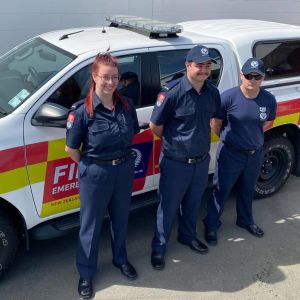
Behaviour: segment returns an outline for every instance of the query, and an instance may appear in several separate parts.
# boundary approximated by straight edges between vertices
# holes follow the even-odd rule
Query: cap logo
[[[208,55],[208,49],[206,48],[201,48],[201,53],[204,55]]]
[[[251,64],[251,68],[257,68],[259,64],[258,61],[252,61]]]

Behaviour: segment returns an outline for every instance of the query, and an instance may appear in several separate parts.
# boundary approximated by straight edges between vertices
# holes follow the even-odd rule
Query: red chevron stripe
[[[47,160],[48,152],[48,142],[40,142],[38,143],[30,144],[26,146],[26,152],[27,164],[30,165],[48,161]]]
[[[300,98],[298,98],[296,99],[290,100],[282,102],[279,102],[277,106],[277,116],[289,115],[290,114],[299,113],[300,111]]]
[[[0,153],[0,172],[5,172],[18,168],[24,167],[25,165],[24,150],[24,146],[19,146],[21,147],[9,148],[11,149],[1,150]]]

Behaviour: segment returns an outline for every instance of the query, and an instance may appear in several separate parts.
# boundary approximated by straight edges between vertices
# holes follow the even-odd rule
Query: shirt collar
[[[193,88],[188,79],[187,78],[186,74],[182,79],[182,85],[183,87],[186,92],[192,89],[193,89]],[[207,80],[205,80],[201,89],[201,92],[204,92],[207,88]]]
[[[94,90],[93,95],[93,100],[92,98],[93,102],[93,106],[94,110],[99,104],[102,104],[102,102],[100,98],[99,98],[95,92]]]
[[[187,78],[186,74],[182,79],[181,84],[182,82],[182,86],[185,91],[186,92],[192,89],[193,89],[193,88],[188,79]]]
[[[103,108],[104,107],[100,98],[99,98],[95,92],[94,90],[93,95],[93,100],[92,98],[93,104],[93,109],[94,109],[99,105],[101,104]],[[118,106],[119,106],[119,102],[118,100],[115,104],[114,102],[115,107],[115,111]]]

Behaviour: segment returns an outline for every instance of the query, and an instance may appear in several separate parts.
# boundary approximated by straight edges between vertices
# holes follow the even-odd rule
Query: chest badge
[[[267,116],[266,109],[266,107],[259,107],[260,113],[260,118],[262,121],[266,120]]]

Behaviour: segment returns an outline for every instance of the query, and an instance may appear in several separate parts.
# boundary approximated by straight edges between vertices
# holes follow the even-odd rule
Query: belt
[[[136,157],[136,152],[134,151],[132,151],[127,154],[121,157],[109,160],[100,160],[96,158],[91,157],[87,157],[88,161],[88,162],[93,163],[99,165],[109,165],[116,166],[127,160],[128,158],[132,157]]]
[[[188,164],[194,164],[202,161],[206,159],[208,155],[208,153],[203,154],[202,156],[189,158],[174,157],[170,156],[165,156],[166,158],[177,161],[184,162]]]
[[[232,145],[224,141],[222,141],[225,146],[237,152],[242,153],[248,155],[252,155],[256,153],[258,149],[259,149],[261,148],[253,149],[246,150],[242,149],[239,149]]]

